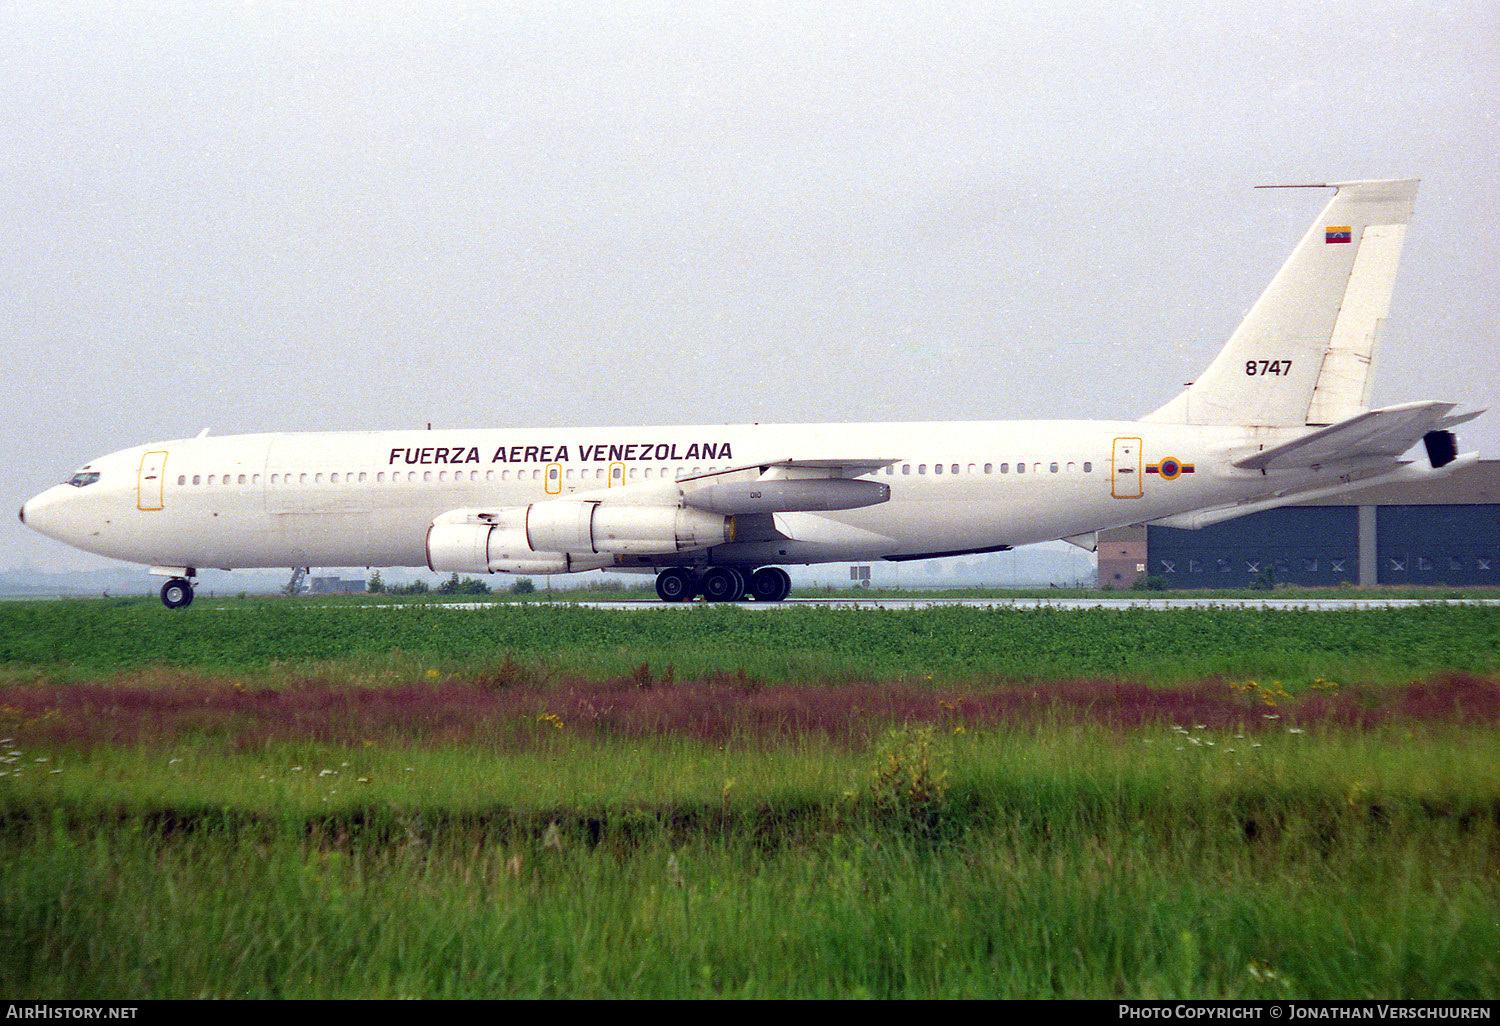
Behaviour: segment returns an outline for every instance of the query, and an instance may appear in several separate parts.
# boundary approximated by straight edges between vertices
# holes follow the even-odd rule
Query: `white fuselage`
[[[22,519],[40,532],[100,555],[163,567],[423,566],[428,529],[436,517],[456,509],[504,509],[579,495],[610,494],[737,466],[740,481],[758,477],[756,464],[810,458],[890,463],[860,477],[890,486],[888,502],[833,512],[775,514],[776,539],[725,544],[639,563],[789,564],[959,554],[1070,537],[1210,506],[1307,487],[1321,476],[1310,470],[1265,473],[1232,468],[1229,460],[1306,431],[1135,422],[1024,421],[296,433],[203,437],[142,445],[114,453],[86,465],[94,482],[53,487],[25,504]]]

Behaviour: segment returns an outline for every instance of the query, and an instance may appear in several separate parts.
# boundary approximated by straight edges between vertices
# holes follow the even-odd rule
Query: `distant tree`
[[[531,579],[527,577],[519,577],[510,589],[511,593],[517,595],[527,595],[532,594],[536,591],[536,587]]]
[[[489,585],[482,581],[471,577],[465,577],[461,580],[455,571],[448,580],[439,585],[437,590],[439,594],[448,595],[464,595],[487,594],[491,592]]]
[[[384,593],[386,590],[386,586],[379,571],[373,571],[367,583],[367,591],[371,593]]]

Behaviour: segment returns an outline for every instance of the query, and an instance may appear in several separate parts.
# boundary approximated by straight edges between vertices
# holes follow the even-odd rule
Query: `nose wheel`
[[[192,603],[194,591],[190,581],[183,578],[172,578],[163,585],[160,592],[161,599],[166,608],[173,609],[185,607]]]

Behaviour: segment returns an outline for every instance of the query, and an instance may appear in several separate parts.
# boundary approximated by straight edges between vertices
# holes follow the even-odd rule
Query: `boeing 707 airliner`
[[[160,594],[168,608],[189,605],[198,567],[423,566],[436,572],[554,574],[603,569],[656,573],[656,591],[665,601],[782,601],[791,587],[784,566],[843,561],[906,560],[989,552],[1061,538],[1092,550],[1099,530],[1139,523],[1195,528],[1266,509],[1387,482],[1436,480],[1479,458],[1459,451],[1451,429],[1479,412],[1454,414],[1455,403],[1426,401],[1372,409],[1368,405],[1371,370],[1418,184],[1415,179],[1333,183],[1334,195],[1205,373],[1165,406],[1136,420],[685,426],[247,434],[154,442],[102,456],[24,504],[20,519],[35,530],[89,552],[144,564],[166,579]]]

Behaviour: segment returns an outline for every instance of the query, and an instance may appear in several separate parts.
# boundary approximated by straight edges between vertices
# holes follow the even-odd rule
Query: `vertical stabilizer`
[[[1158,422],[1284,426],[1334,423],[1366,410],[1377,339],[1389,309],[1400,252],[1418,185],[1418,179],[1335,183],[1333,197],[1208,369],[1178,397],[1142,420]]]

